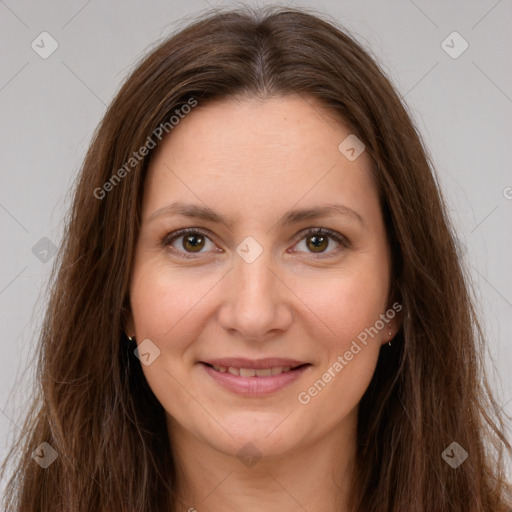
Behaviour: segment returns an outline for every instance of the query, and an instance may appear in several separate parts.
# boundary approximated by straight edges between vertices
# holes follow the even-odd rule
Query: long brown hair
[[[93,138],[74,193],[73,203],[55,270],[50,299],[40,338],[37,372],[37,392],[21,436],[6,460],[19,455],[6,493],[4,509],[13,512],[152,511],[173,510],[177,473],[168,439],[164,410],[150,389],[124,332],[124,318],[129,307],[128,284],[139,227],[144,178],[151,154],[125,165],[147,142],[150,135],[193,98],[198,104],[240,96],[267,97],[300,94],[318,99],[364,143],[371,160],[393,255],[393,293],[403,306],[403,324],[391,347],[382,348],[374,377],[360,404],[357,455],[352,494],[353,510],[368,512],[491,512],[509,510],[512,506],[502,457],[512,450],[504,435],[506,425],[485,379],[483,338],[434,171],[413,122],[387,78],[366,51],[335,22],[310,11],[275,7],[258,11],[247,9],[210,12],[156,47],[134,70],[113,100]],[[45,441],[58,453],[58,458],[45,470],[33,461],[31,453]],[[443,459],[442,452],[454,441],[468,453],[468,457],[456,470]]]

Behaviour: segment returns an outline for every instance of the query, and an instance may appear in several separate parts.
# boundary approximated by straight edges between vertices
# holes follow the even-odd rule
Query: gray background
[[[45,255],[44,237],[59,246],[70,191],[93,132],[107,106],[134,64],[154,43],[185,24],[184,15],[188,19],[212,6],[236,5],[212,0],[164,1],[40,1],[0,0],[0,128],[1,132],[0,225],[1,232],[0,301],[0,459],[4,458],[26,410],[34,368],[30,366],[47,295],[45,287],[53,261],[51,251]],[[499,403],[508,414],[512,414],[512,347],[510,333],[512,329],[512,188],[511,155],[512,71],[510,53],[512,46],[512,6],[510,0],[452,1],[333,1],[291,2],[286,5],[313,7],[336,18],[370,50],[405,99],[431,153],[457,230],[467,269],[472,278],[489,343],[489,365]],[[30,46],[44,30],[58,42],[58,49],[45,60]],[[456,52],[462,48],[462,41],[452,37],[441,43],[455,30],[470,44],[463,54],[453,59],[445,50]],[[255,6],[276,2],[248,2]],[[491,355],[497,368],[492,370]]]

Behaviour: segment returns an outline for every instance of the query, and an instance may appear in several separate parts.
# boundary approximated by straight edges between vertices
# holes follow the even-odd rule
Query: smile
[[[242,366],[225,365],[202,362],[201,365],[209,376],[219,385],[225,389],[231,392],[249,397],[256,397],[268,395],[275,393],[283,389],[298,379],[312,365],[308,363],[293,362],[296,364],[281,365],[279,366],[274,364],[269,360],[262,362],[255,362],[251,365]]]
[[[215,370],[223,373],[227,372],[234,375],[245,377],[268,377],[279,374],[288,372],[292,369],[289,365],[285,367],[279,366],[268,368],[244,368],[220,366],[212,366]]]

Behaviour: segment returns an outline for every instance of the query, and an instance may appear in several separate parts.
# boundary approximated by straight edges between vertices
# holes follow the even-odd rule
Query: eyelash
[[[327,252],[321,253],[309,253],[315,255],[314,258],[322,258],[331,256],[334,252],[336,255],[340,250],[345,249],[350,247],[350,243],[347,238],[332,230],[324,228],[308,228],[300,233],[301,236],[294,245],[311,235],[322,235],[327,236],[340,244],[339,247]],[[208,232],[199,228],[186,228],[170,233],[163,238],[162,242],[163,246],[175,254],[178,253],[180,257],[188,259],[197,259],[198,256],[194,256],[191,254],[202,254],[200,253],[190,253],[179,251],[170,247],[173,242],[177,239],[188,234],[199,234],[205,236],[213,242]]]

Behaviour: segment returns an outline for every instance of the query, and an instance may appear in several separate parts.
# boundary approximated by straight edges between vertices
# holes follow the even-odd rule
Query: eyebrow
[[[160,208],[153,212],[147,219],[148,222],[158,217],[169,215],[180,215],[185,217],[203,220],[224,225],[230,229],[233,227],[234,223],[233,219],[225,218],[208,207],[176,201]],[[330,216],[337,214],[346,215],[358,221],[364,226],[365,224],[363,217],[353,209],[338,203],[332,203],[324,206],[299,209],[292,210],[286,213],[276,224],[282,227],[286,226],[306,220]]]

